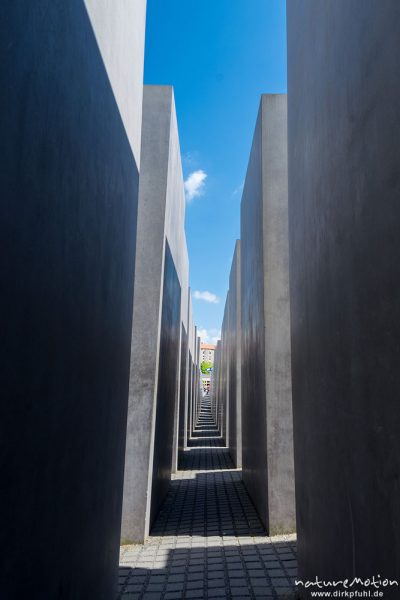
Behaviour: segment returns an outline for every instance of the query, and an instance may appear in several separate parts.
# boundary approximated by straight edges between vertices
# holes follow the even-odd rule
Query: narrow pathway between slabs
[[[171,482],[170,490],[148,540],[144,545],[122,546],[120,555],[119,600],[172,600],[196,598],[296,598],[294,579],[297,572],[295,535],[267,537],[241,479],[241,471],[234,468],[227,449],[223,443],[212,417],[209,397],[204,397],[197,425],[184,457],[182,466]]]

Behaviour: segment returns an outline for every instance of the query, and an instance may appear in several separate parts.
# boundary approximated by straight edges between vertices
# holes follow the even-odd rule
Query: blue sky
[[[147,0],[146,50],[145,55],[145,84],[166,84],[174,86],[184,176],[187,182],[186,230],[190,264],[190,284],[193,292],[201,292],[199,299],[193,298],[195,322],[210,339],[217,337],[221,326],[235,241],[240,235],[240,210],[241,190],[245,176],[260,96],[263,93],[285,93],[287,88],[286,79],[286,63],[285,0]]]

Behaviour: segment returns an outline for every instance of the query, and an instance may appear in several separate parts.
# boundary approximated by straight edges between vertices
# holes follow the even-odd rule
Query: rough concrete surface
[[[144,86],[141,158],[141,174],[139,187],[138,230],[136,249],[135,289],[133,311],[131,365],[126,448],[122,535],[122,541],[142,542],[148,534],[153,520],[166,490],[166,482],[173,468],[173,449],[176,442],[175,415],[179,397],[180,337],[182,318],[182,285],[187,285],[188,267],[184,222],[185,202],[173,90],[170,86]],[[163,427],[161,415],[171,415],[171,428]],[[163,341],[165,337],[171,340],[171,356],[166,356],[167,346]],[[179,296],[175,288],[175,275],[180,291]],[[162,321],[167,314],[167,322]],[[179,318],[175,319],[177,309]]]
[[[300,575],[305,578],[341,579],[345,577],[388,577],[400,581],[400,419],[399,400],[400,378],[400,277],[399,199],[400,195],[399,149],[400,129],[400,6],[397,1],[339,0],[326,2],[290,0],[288,7],[289,127],[289,198],[294,430],[297,509]],[[399,589],[385,589],[383,598],[399,598]]]
[[[189,362],[188,339],[188,335],[184,326],[182,324],[181,341],[181,357],[180,380],[179,406],[178,425],[178,467],[186,444],[185,436],[186,437],[187,408],[189,388]]]
[[[140,141],[140,119],[131,120],[128,104],[140,115],[142,100],[143,42],[128,55],[117,51],[116,61],[107,73],[97,39],[83,1],[43,1],[26,3],[7,1],[2,4],[0,24],[1,66],[0,126],[2,211],[1,235],[2,311],[1,360],[0,470],[2,474],[0,538],[3,550],[0,586],[2,598],[20,598],[24,589],[30,598],[111,598],[116,582],[121,511],[133,289],[138,179],[138,163],[132,150]],[[91,12],[101,20],[108,19],[108,31],[103,33],[104,44],[123,30],[143,40],[145,2],[136,3],[143,16],[133,22],[121,8],[116,19],[101,1]],[[111,78],[121,79],[121,96],[116,100],[111,83]],[[133,73],[134,89],[119,76],[126,71]],[[120,118],[126,108],[126,121]]]
[[[150,528],[168,491],[171,474],[171,463],[173,452],[173,436],[176,400],[179,389],[179,375],[180,339],[181,325],[180,318],[181,290],[173,259],[167,241],[165,249],[164,274],[160,339],[156,415],[153,456],[150,517]]]
[[[220,375],[220,427],[221,435],[225,441],[226,445],[229,446],[229,395],[230,381],[229,358],[229,303],[230,293],[228,289],[224,310],[223,320],[221,330],[220,357],[219,367]]]
[[[287,95],[262,95],[241,204],[241,300],[242,356],[242,448],[243,478],[263,522],[270,534],[295,530],[292,403],[291,393],[290,324],[288,252],[287,165]]]
[[[237,468],[241,468],[242,464],[242,439],[241,422],[242,418],[241,403],[241,305],[240,296],[241,292],[240,277],[240,240],[236,240],[235,249],[230,273],[229,286],[229,306],[228,329],[227,333],[228,337],[228,354],[227,358],[228,362],[229,378],[229,396],[227,400],[229,405],[229,448],[233,462]]]

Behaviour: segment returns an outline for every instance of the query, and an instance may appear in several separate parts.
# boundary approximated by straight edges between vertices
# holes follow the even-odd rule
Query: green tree
[[[200,366],[202,374],[208,374],[208,370],[210,367],[211,369],[213,365],[212,363],[207,361],[203,361]]]

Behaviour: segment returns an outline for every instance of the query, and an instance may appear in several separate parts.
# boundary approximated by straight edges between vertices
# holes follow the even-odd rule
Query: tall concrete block
[[[190,345],[191,369],[191,387],[190,402],[188,418],[189,418],[188,433],[188,439],[192,438],[196,419],[195,409],[197,396],[196,393],[197,367],[197,327],[193,323],[192,328],[192,332]]]
[[[221,329],[221,339],[217,343],[217,347],[214,354],[215,368],[217,372],[218,383],[217,386],[217,395],[218,405],[217,409],[218,417],[218,425],[221,436],[223,437],[222,424],[222,410],[223,388],[223,357],[222,344],[223,324],[222,322]]]
[[[136,247],[135,286],[133,313],[131,359],[122,528],[122,541],[143,542],[147,535],[168,488],[173,460],[175,409],[178,404],[182,318],[181,290],[187,281],[187,258],[184,230],[185,201],[173,91],[170,86],[144,86],[141,158],[141,174],[139,187],[138,232]]]
[[[2,217],[1,222],[2,329],[0,350],[2,397],[0,412],[0,469],[2,474],[0,539],[3,551],[0,579],[1,597],[10,599],[21,597],[21,571],[25,593],[32,599],[54,598],[111,600],[116,594],[129,371],[142,96],[145,1],[119,3],[118,7],[106,2],[44,0],[37,2],[3,2],[1,10],[0,124]],[[107,61],[111,52],[115,62]]]
[[[243,479],[267,531],[271,534],[295,530],[294,476],[293,467],[293,436],[291,390],[289,282],[288,271],[287,142],[287,103],[285,95],[262,95],[241,203],[241,316],[242,338],[242,445]]]
[[[195,330],[193,320],[193,312],[191,296],[189,294],[188,319],[188,355],[189,353],[188,362],[188,394],[186,414],[186,423],[184,435],[185,447],[188,445],[188,440],[190,439],[192,431],[192,425],[193,391],[193,384],[195,345],[194,341],[195,337]]]
[[[237,468],[242,467],[242,442],[241,421],[242,417],[241,410],[241,302],[240,297],[241,293],[240,280],[240,240],[237,239],[230,273],[229,286],[228,342],[229,395],[228,399],[229,409],[229,447],[232,460]]]
[[[197,424],[198,412],[199,414],[200,396],[199,392],[200,386],[200,366],[199,368],[200,361],[200,338],[197,334],[198,330],[197,326],[195,326],[195,349],[194,372],[194,385],[192,417],[192,432]]]
[[[230,383],[229,360],[229,311],[230,293],[228,290],[224,311],[223,321],[221,331],[221,435],[225,441],[225,445],[229,446],[229,395]]]
[[[214,356],[214,383],[215,407],[216,423],[219,430],[220,430],[220,423],[221,389],[221,381],[220,377],[221,363],[221,340],[218,340],[217,343]]]
[[[186,438],[188,442],[192,436],[193,404],[194,375],[194,364],[192,356],[191,350],[189,350],[189,393],[188,402],[187,425],[187,429]]]
[[[184,326],[182,324],[181,343],[181,356],[180,379],[179,408],[178,421],[178,455],[177,460],[179,465],[179,459],[182,458],[185,447],[185,423],[187,419],[187,405],[188,397],[189,375],[189,362],[188,339],[188,335]]]
[[[288,15],[289,155],[289,203],[294,431],[299,564],[300,578],[336,580],[377,576],[400,580],[400,442],[399,371],[400,325],[399,150],[400,130],[400,4],[394,0],[384,2],[339,0],[326,2],[290,0],[287,4]],[[386,588],[383,598],[399,598],[399,587]]]
[[[181,354],[180,392],[179,399],[178,434],[178,457],[177,461],[178,467],[182,464],[184,456],[184,451],[187,446],[188,418],[191,380],[191,366],[190,343],[190,335],[192,324],[192,311],[190,289],[189,287],[186,292],[187,296],[186,305],[187,316],[186,323],[183,327],[182,335]]]
[[[215,350],[214,352],[214,362],[213,369],[211,373],[210,382],[210,396],[211,410],[214,421],[217,426],[217,395],[216,390],[217,382],[216,365]],[[216,346],[215,349],[216,351]]]
[[[174,413],[179,395],[180,339],[181,328],[180,313],[181,289],[173,258],[167,240],[165,251],[164,276],[162,298],[161,324],[159,338],[159,356],[157,390],[152,469],[151,494],[150,517],[149,523],[151,527],[167,493],[171,477],[173,453]],[[137,517],[133,506],[133,517]],[[131,460],[135,460],[135,456],[130,456]]]
[[[188,338],[189,296],[190,292],[189,287],[189,263],[185,232],[183,230],[183,236],[181,246],[182,258],[182,285],[181,304],[180,311],[181,325],[179,357],[179,369],[178,373],[179,387],[176,397],[176,402],[174,414],[174,427],[173,444],[172,467],[172,472],[175,473],[178,468],[178,460],[179,450],[183,450],[182,444],[184,436],[183,428],[186,408],[188,376]]]
[[[200,413],[201,399],[203,395],[202,379],[200,366],[201,358],[200,350],[201,340],[199,336],[198,341],[198,401],[197,403],[198,409],[197,411],[198,417]]]

